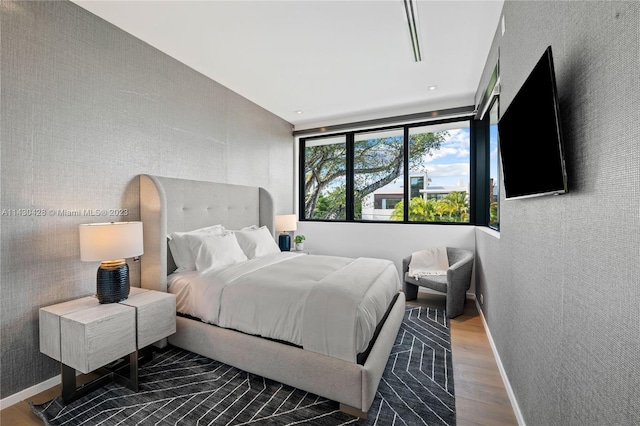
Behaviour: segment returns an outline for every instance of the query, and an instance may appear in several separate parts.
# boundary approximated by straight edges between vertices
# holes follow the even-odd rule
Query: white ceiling
[[[444,1],[418,0],[417,4],[423,61],[416,63],[413,59],[403,0],[362,1],[358,0],[280,1],[274,0],[210,1],[156,1],[72,0],[77,4],[290,122],[298,129],[447,108],[474,105],[474,97],[500,16],[503,0]],[[437,86],[437,90],[429,90],[429,86]]]

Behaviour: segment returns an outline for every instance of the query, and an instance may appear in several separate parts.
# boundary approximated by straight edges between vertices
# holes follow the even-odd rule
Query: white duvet
[[[367,258],[347,258],[328,256],[305,255],[284,252],[214,269],[205,273],[193,272],[176,273],[169,276],[169,291],[177,295],[177,311],[199,318],[205,322],[255,335],[284,341],[301,346],[305,349],[356,363],[356,356],[366,349],[378,324],[382,319],[393,298],[399,290],[399,276],[392,261]]]

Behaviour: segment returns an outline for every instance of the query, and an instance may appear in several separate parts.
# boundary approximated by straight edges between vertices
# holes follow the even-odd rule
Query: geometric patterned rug
[[[139,389],[137,393],[112,382],[64,407],[59,397],[40,405],[32,405],[32,410],[48,425],[186,425],[389,425],[455,425],[455,404],[451,358],[449,324],[444,312],[429,308],[407,306],[404,318],[367,419],[361,420],[339,411],[335,402],[309,393],[238,369],[190,352],[174,347],[158,353],[139,369]]]
[[[410,425],[426,424],[431,425],[456,425],[452,358],[451,355],[449,322],[444,311],[427,308],[407,306],[404,319],[392,350],[371,408],[368,413],[371,421],[364,424],[393,425],[405,424]]]

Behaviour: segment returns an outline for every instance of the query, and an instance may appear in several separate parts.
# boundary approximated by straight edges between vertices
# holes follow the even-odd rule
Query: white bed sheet
[[[169,291],[177,296],[177,312],[200,318],[205,322],[259,336],[290,342],[309,350],[356,363],[357,355],[366,349],[389,305],[399,290],[400,282],[396,268],[391,261],[365,258],[356,259],[330,256],[303,255],[291,252],[283,252],[212,270],[203,274],[195,271],[176,273],[169,276]]]

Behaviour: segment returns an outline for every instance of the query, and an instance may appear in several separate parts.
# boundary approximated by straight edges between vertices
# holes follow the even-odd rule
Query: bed
[[[404,314],[405,299],[402,292],[397,292],[391,300],[364,351],[340,348],[336,351],[325,344],[310,348],[308,343],[295,344],[275,338],[264,338],[253,334],[211,324],[197,318],[179,315],[177,319],[177,332],[168,339],[171,344],[236,367],[339,402],[341,410],[364,418],[372,402]],[[168,277],[173,277],[177,267],[168,246],[167,236],[172,233],[190,231],[219,223],[228,229],[237,230],[251,226],[266,227],[272,236],[274,228],[274,207],[272,198],[264,188],[146,175],[140,175],[141,219],[143,223],[145,252],[141,259],[141,287],[167,292]],[[288,254],[286,261],[277,261],[281,268],[289,262],[299,263],[303,269],[312,256]],[[310,307],[322,312],[323,300],[331,299],[331,294],[323,294]],[[341,279],[362,283],[353,274],[343,273]],[[342,271],[345,265],[355,263],[353,259],[334,269]],[[332,285],[344,287],[344,282]],[[341,339],[329,338],[330,343]],[[254,285],[249,292],[259,288]],[[330,322],[331,315],[325,315]],[[328,256],[324,261],[332,261]],[[320,257],[313,262],[322,261]]]

